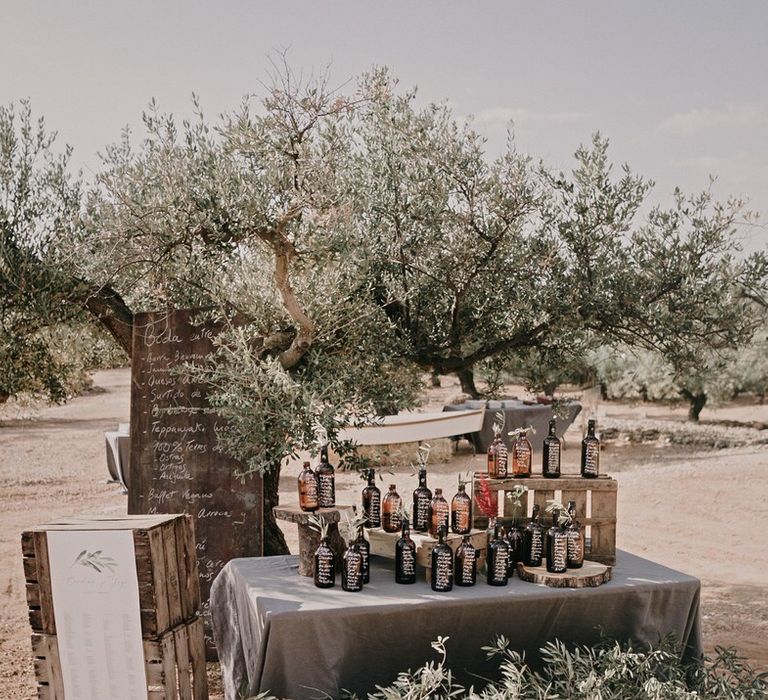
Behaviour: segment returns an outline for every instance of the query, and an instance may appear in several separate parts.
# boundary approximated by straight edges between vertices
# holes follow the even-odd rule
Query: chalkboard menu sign
[[[213,341],[221,327],[216,321],[201,321],[203,310],[189,309],[135,314],[133,337],[131,404],[131,452],[128,506],[128,514],[159,514],[186,513],[194,516],[196,532],[196,545],[209,651],[214,648],[210,634],[209,593],[213,579],[231,558],[263,555],[263,499],[262,482],[259,476],[238,477],[239,464],[216,448],[218,431],[224,422],[206,403],[206,387],[179,375],[177,367],[185,363],[202,363],[213,349]]]

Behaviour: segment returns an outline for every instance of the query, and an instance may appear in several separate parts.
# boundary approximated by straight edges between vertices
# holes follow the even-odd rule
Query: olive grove
[[[40,389],[59,400],[68,360],[54,337],[61,327],[88,329],[130,354],[134,312],[174,307],[210,307],[233,322],[207,364],[187,369],[212,385],[211,402],[228,421],[221,447],[265,478],[267,553],[282,552],[286,546],[270,512],[277,499],[280,462],[328,437],[334,443],[339,426],[415,405],[423,371],[457,374],[466,393],[479,395],[473,372],[491,362],[501,366],[525,358],[528,366],[561,367],[582,361],[589,351],[609,343],[658,350],[681,370],[696,363],[702,352],[739,346],[754,335],[758,323],[749,311],[765,291],[765,257],[740,258],[733,232],[743,210],[739,201],[716,203],[707,193],[689,198],[677,193],[673,206],[638,215],[653,185],[625,167],[615,172],[602,136],[577,149],[571,172],[556,172],[517,150],[512,137],[501,156],[489,158],[482,136],[443,105],[419,105],[414,91],[403,91],[385,70],[374,70],[347,91],[332,89],[325,75],[302,80],[281,65],[260,97],[246,98],[239,108],[210,120],[195,101],[195,118],[181,121],[151,105],[138,138],[129,132],[103,152],[101,170],[88,182],[70,171],[68,149],[60,150],[27,108],[0,110],[0,359],[0,396]],[[545,377],[529,374],[534,385]]]

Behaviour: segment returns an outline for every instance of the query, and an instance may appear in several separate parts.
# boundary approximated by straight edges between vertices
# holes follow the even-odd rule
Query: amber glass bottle
[[[561,443],[556,433],[556,421],[553,417],[549,422],[549,432],[543,443],[543,451],[542,472],[544,477],[549,478],[559,478],[561,474]]]
[[[508,449],[499,435],[496,435],[488,449],[487,458],[487,468],[489,478],[506,478],[508,474]]]
[[[447,532],[449,521],[449,504],[443,496],[441,488],[436,488],[433,498],[430,504],[430,525],[429,532],[430,536],[434,538],[438,537],[440,528],[444,526]]]
[[[309,512],[317,511],[318,507],[318,481],[317,476],[310,466],[310,462],[304,461],[303,468],[298,477],[299,503],[301,510]]]
[[[458,487],[458,491],[454,496],[451,503],[451,531],[456,534],[466,535],[470,533],[472,522],[472,511],[471,500],[469,496],[466,492],[465,486],[462,482]]]
[[[370,579],[370,544],[365,538],[363,525],[358,528],[358,535],[355,543],[361,555],[361,562],[363,583],[369,583]]]
[[[450,546],[445,543],[446,527],[442,526],[439,530],[438,534],[439,542],[434,547],[431,554],[431,587],[433,591],[440,592],[447,592],[452,590],[453,586],[453,552]]]
[[[595,434],[595,419],[589,419],[587,434],[582,441],[581,470],[581,476],[587,478],[597,478],[599,474],[600,443]]]
[[[320,462],[317,469],[318,481],[318,502],[320,508],[331,508],[335,507],[335,474],[334,467],[329,463],[327,445],[323,445],[321,449]]]
[[[355,592],[361,591],[363,587],[362,556],[354,540],[350,540],[349,545],[343,556],[342,567],[342,589],[346,591]]]
[[[543,529],[539,522],[540,506],[534,503],[532,516],[524,531],[524,542],[523,561],[526,566],[537,567],[542,565],[543,553]]]
[[[396,485],[391,484],[382,504],[382,527],[387,532],[396,532],[400,530],[401,520],[402,500],[396,490]]]
[[[552,525],[547,532],[546,545],[546,567],[548,572],[553,573],[565,573],[567,569],[567,536],[565,531],[559,523],[559,509],[555,508],[552,513]]]
[[[456,585],[461,586],[472,586],[476,584],[477,566],[477,551],[470,541],[469,535],[464,535],[462,542],[457,549],[455,557],[454,577]]]
[[[500,527],[498,524],[495,529],[495,534],[488,547],[487,560],[487,584],[495,586],[506,586],[508,582],[509,554],[509,547],[505,540],[501,537]]]
[[[576,505],[575,501],[569,501],[568,506],[570,521],[566,528],[567,544],[567,568],[572,569],[577,569],[583,567],[584,553],[584,534],[583,529],[576,519]]]
[[[524,543],[524,536],[523,531],[516,518],[506,534],[506,539],[509,549],[509,576],[512,576],[517,566],[518,562],[523,561]]]
[[[375,471],[371,469],[367,471],[367,485],[362,492],[362,503],[363,513],[367,520],[367,527],[376,528],[381,527],[381,492],[375,484]]]
[[[531,476],[532,446],[526,435],[526,431],[518,431],[517,437],[512,446],[512,476],[516,478],[526,478]]]
[[[314,583],[317,588],[329,588],[335,586],[335,565],[334,554],[329,545],[328,538],[323,536],[314,555]]]
[[[416,546],[410,536],[409,523],[408,518],[403,518],[402,523],[401,538],[396,542],[395,551],[395,577],[396,583],[403,584],[412,584],[416,582]]]
[[[426,468],[421,467],[418,474],[419,484],[413,493],[413,505],[412,514],[414,531],[421,532],[425,532],[429,529],[430,515],[430,505],[432,497],[432,493],[427,486],[427,477]]]

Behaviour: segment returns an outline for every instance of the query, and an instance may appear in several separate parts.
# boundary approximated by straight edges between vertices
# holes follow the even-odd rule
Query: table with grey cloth
[[[503,410],[505,417],[505,433],[515,429],[531,426],[535,429],[535,435],[531,440],[535,453],[540,453],[542,442],[548,431],[548,424],[553,414],[551,405],[527,403],[516,399],[504,400],[469,400],[459,404],[444,405],[443,411],[458,411],[482,408],[486,409],[483,425],[480,431],[467,436],[472,443],[477,453],[486,452],[493,439],[493,425],[496,413]],[[569,401],[563,405],[564,415],[556,417],[556,430],[558,437],[562,436],[581,411],[581,404],[575,401]],[[504,436],[508,444],[510,439]]]
[[[238,559],[228,562],[215,581],[210,595],[213,626],[227,700],[235,700],[244,689],[254,693],[267,690],[282,698],[339,697],[342,688],[363,694],[377,684],[390,684],[400,670],[415,669],[436,656],[429,644],[440,635],[447,636],[448,663],[462,682],[478,684],[478,677],[493,676],[494,665],[480,648],[502,634],[535,665],[541,645],[556,638],[569,643],[595,644],[603,630],[609,637],[651,644],[671,632],[680,640],[684,658],[700,657],[702,650],[699,605],[700,583],[697,579],[620,550],[612,581],[595,589],[557,589],[523,582],[515,576],[507,587],[490,587],[481,578],[473,588],[455,588],[449,593],[434,593],[422,577],[414,585],[395,584],[393,561],[372,558],[371,582],[359,593],[343,592],[338,577],[335,589],[316,589],[311,578],[297,575],[298,556]]]

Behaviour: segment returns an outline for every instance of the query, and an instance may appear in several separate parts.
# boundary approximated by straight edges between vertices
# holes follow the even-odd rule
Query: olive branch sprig
[[[507,433],[508,436],[515,436],[522,433],[528,435],[532,435],[536,434],[536,430],[531,424],[525,427],[518,428]]]
[[[328,536],[329,523],[323,514],[308,513],[308,526],[313,530],[319,533],[321,539],[322,539]]]
[[[559,510],[559,523],[562,525],[567,525],[571,523],[572,518],[567,508],[557,499],[548,499],[547,501],[546,512],[551,513],[555,510]]]
[[[506,421],[506,417],[504,411],[497,411],[494,416],[492,427],[494,437],[499,437],[503,431],[505,426]]]

